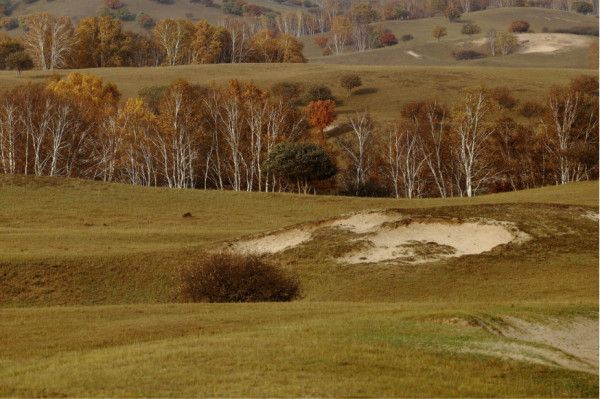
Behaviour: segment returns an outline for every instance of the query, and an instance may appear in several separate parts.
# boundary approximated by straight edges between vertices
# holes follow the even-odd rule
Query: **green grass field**
[[[465,199],[394,200],[144,188],[67,179],[0,177],[0,396],[430,396],[593,397],[598,395],[598,375],[520,358],[502,358],[473,348],[507,347],[562,355],[544,344],[525,344],[520,340],[492,333],[513,316],[528,320],[597,320],[598,298],[597,223],[580,215],[598,208],[598,182],[592,182]],[[179,304],[178,271],[205,250],[236,238],[358,211],[397,208],[409,215],[483,217],[514,222],[533,239],[522,245],[511,244],[487,253],[417,266],[367,265],[341,266],[331,259],[333,236],[285,252],[273,258],[299,275],[303,289],[302,300],[286,304]],[[194,217],[181,218],[186,211]]]

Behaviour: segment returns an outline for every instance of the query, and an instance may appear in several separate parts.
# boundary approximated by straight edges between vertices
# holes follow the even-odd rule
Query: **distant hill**
[[[229,16],[220,9],[221,0],[214,0],[215,6],[210,7],[197,2],[192,2],[188,0],[172,0],[171,4],[160,3],[156,0],[122,0],[125,5],[133,15],[144,13],[157,20],[168,18],[179,18],[195,20],[200,20],[204,19],[212,23],[217,23]],[[104,0],[37,0],[29,4],[20,0],[16,4],[12,16],[20,16],[42,12],[46,12],[58,15],[66,15],[71,17],[75,23],[85,17],[98,15],[105,6]],[[278,12],[297,10],[302,8],[284,5],[271,0],[254,0],[247,2],[259,6],[266,7]],[[134,20],[124,23],[126,29],[135,30],[142,30]]]
[[[596,17],[555,10],[536,8],[502,8],[474,12],[463,15],[461,21],[452,23],[442,17],[420,19],[416,20],[383,22],[378,24],[381,28],[388,29],[399,39],[399,45],[359,53],[350,51],[343,54],[323,57],[312,37],[304,37],[305,53],[312,62],[343,64],[378,65],[466,65],[510,66],[523,67],[565,67],[588,68],[588,47],[597,39],[590,36],[564,35],[557,36],[551,35],[539,36],[544,30],[550,32],[584,26],[598,27],[598,21]],[[526,53],[517,50],[516,54],[465,61],[457,61],[452,54],[455,49],[473,49],[487,54],[486,34],[489,30],[506,31],[511,22],[516,19],[529,21],[532,33],[521,36],[519,41],[540,43],[551,42],[559,42],[553,45],[537,46]],[[444,37],[438,43],[432,36],[432,28],[437,25],[446,27],[448,35]],[[477,24],[481,30],[480,34],[466,35],[460,32],[465,23]],[[415,38],[407,42],[400,40],[403,35],[411,34]]]

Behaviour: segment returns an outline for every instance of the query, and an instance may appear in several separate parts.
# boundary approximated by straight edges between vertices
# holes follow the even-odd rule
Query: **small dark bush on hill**
[[[517,33],[521,33],[528,32],[530,28],[530,24],[526,21],[520,20],[514,20],[510,25],[508,31],[510,32]]]
[[[542,115],[544,111],[544,107],[541,105],[537,103],[533,102],[524,102],[519,111],[522,116],[529,118],[540,116]]]
[[[555,33],[560,33],[580,35],[589,36],[599,36],[599,31],[598,26],[593,26],[576,26],[568,28],[560,28],[551,30],[547,30],[548,32]]]
[[[466,23],[468,24],[464,24],[461,30],[461,33],[464,34],[470,35],[475,34],[477,34],[481,32],[481,28],[478,25],[470,23]]]
[[[482,53],[474,50],[454,50],[452,54],[455,59],[458,60],[467,60],[485,58],[485,54]]]
[[[336,99],[332,92],[330,88],[324,85],[314,85],[309,88],[305,96],[305,102],[308,103],[312,101],[318,101],[331,100],[336,101]]]
[[[285,272],[281,269],[258,256],[227,253],[216,253],[212,254],[203,254],[193,265],[183,269],[181,275],[181,293],[184,300],[195,302],[276,302],[290,301],[298,297],[300,292],[300,286],[297,278]]]
[[[411,34],[406,34],[401,36],[401,40],[405,42],[408,41],[410,41],[414,39],[414,36]]]

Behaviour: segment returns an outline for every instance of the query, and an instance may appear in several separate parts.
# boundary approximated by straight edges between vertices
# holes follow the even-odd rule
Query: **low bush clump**
[[[411,34],[405,34],[401,36],[401,40],[404,42],[410,41],[414,39],[414,36]]]
[[[509,32],[518,33],[523,33],[528,32],[530,28],[530,24],[526,21],[520,20],[514,20],[509,27]]]
[[[587,36],[598,36],[599,32],[598,26],[594,26],[590,25],[586,26],[582,25],[583,26],[575,26],[568,28],[561,28],[550,30],[548,32],[555,33],[560,33],[580,35]]]
[[[461,33],[464,34],[470,35],[477,34],[481,32],[481,29],[478,25],[470,23],[466,23],[468,24],[464,24],[461,30]]]
[[[458,60],[467,60],[484,58],[485,54],[482,53],[474,50],[454,50],[452,54],[455,59]]]
[[[520,109],[520,114],[525,117],[530,118],[540,116],[544,113],[544,107],[540,104],[533,102],[524,102]]]
[[[290,301],[298,297],[300,289],[298,280],[257,255],[244,255],[228,253],[203,254],[193,265],[183,269],[182,274],[181,288],[183,299],[187,301],[198,302],[277,302]]]

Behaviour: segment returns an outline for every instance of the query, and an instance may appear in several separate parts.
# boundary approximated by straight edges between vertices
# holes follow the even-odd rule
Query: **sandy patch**
[[[413,263],[418,263],[445,258],[476,254],[486,252],[498,246],[512,241],[517,237],[507,227],[500,224],[489,224],[477,222],[467,222],[463,223],[442,221],[430,222],[424,220],[396,226],[383,226],[377,231],[365,237],[369,245],[366,249],[350,254],[339,260],[345,263],[355,264],[366,263],[377,263],[395,260]]]
[[[345,218],[337,220],[331,223],[330,226],[351,231],[354,233],[361,234],[369,232],[381,226],[385,223],[402,220],[402,216],[398,215],[394,216],[379,212],[374,212],[370,213],[363,213],[355,214]]]
[[[389,212],[365,212],[319,223],[300,226],[234,242],[229,245],[229,249],[241,253],[274,254],[296,247],[311,240],[314,232],[322,228],[335,228],[352,233],[356,237],[348,239],[352,242],[360,243],[359,248],[345,254],[336,260],[340,262],[351,264],[374,263],[400,261],[406,263],[420,263],[434,261],[445,258],[484,253],[500,245],[511,242],[520,243],[525,241],[530,237],[509,223],[483,220],[459,221],[455,220],[423,217],[416,219],[408,218],[399,213]]]
[[[413,57],[417,59],[421,59],[422,57],[423,56],[411,50],[407,51],[406,52],[406,53]]]
[[[285,250],[290,249],[310,240],[312,232],[316,227],[312,229],[306,228],[298,228],[274,233],[258,238],[237,242],[231,245],[231,249],[236,252],[244,253],[265,254],[272,254],[285,251]]]
[[[518,52],[523,54],[534,53],[553,53],[580,47],[587,47],[590,43],[590,39],[586,37],[578,35],[553,33],[523,33],[517,35],[520,44]]]
[[[599,214],[596,212],[592,211],[588,211],[584,213],[581,216],[587,219],[591,220],[595,222],[599,222]]]
[[[598,320],[580,317],[569,321],[551,319],[543,322],[533,322],[514,317],[506,317],[502,320],[507,324],[486,330],[498,335],[515,341],[481,343],[465,349],[466,352],[477,353],[503,358],[592,373],[598,375]]]

